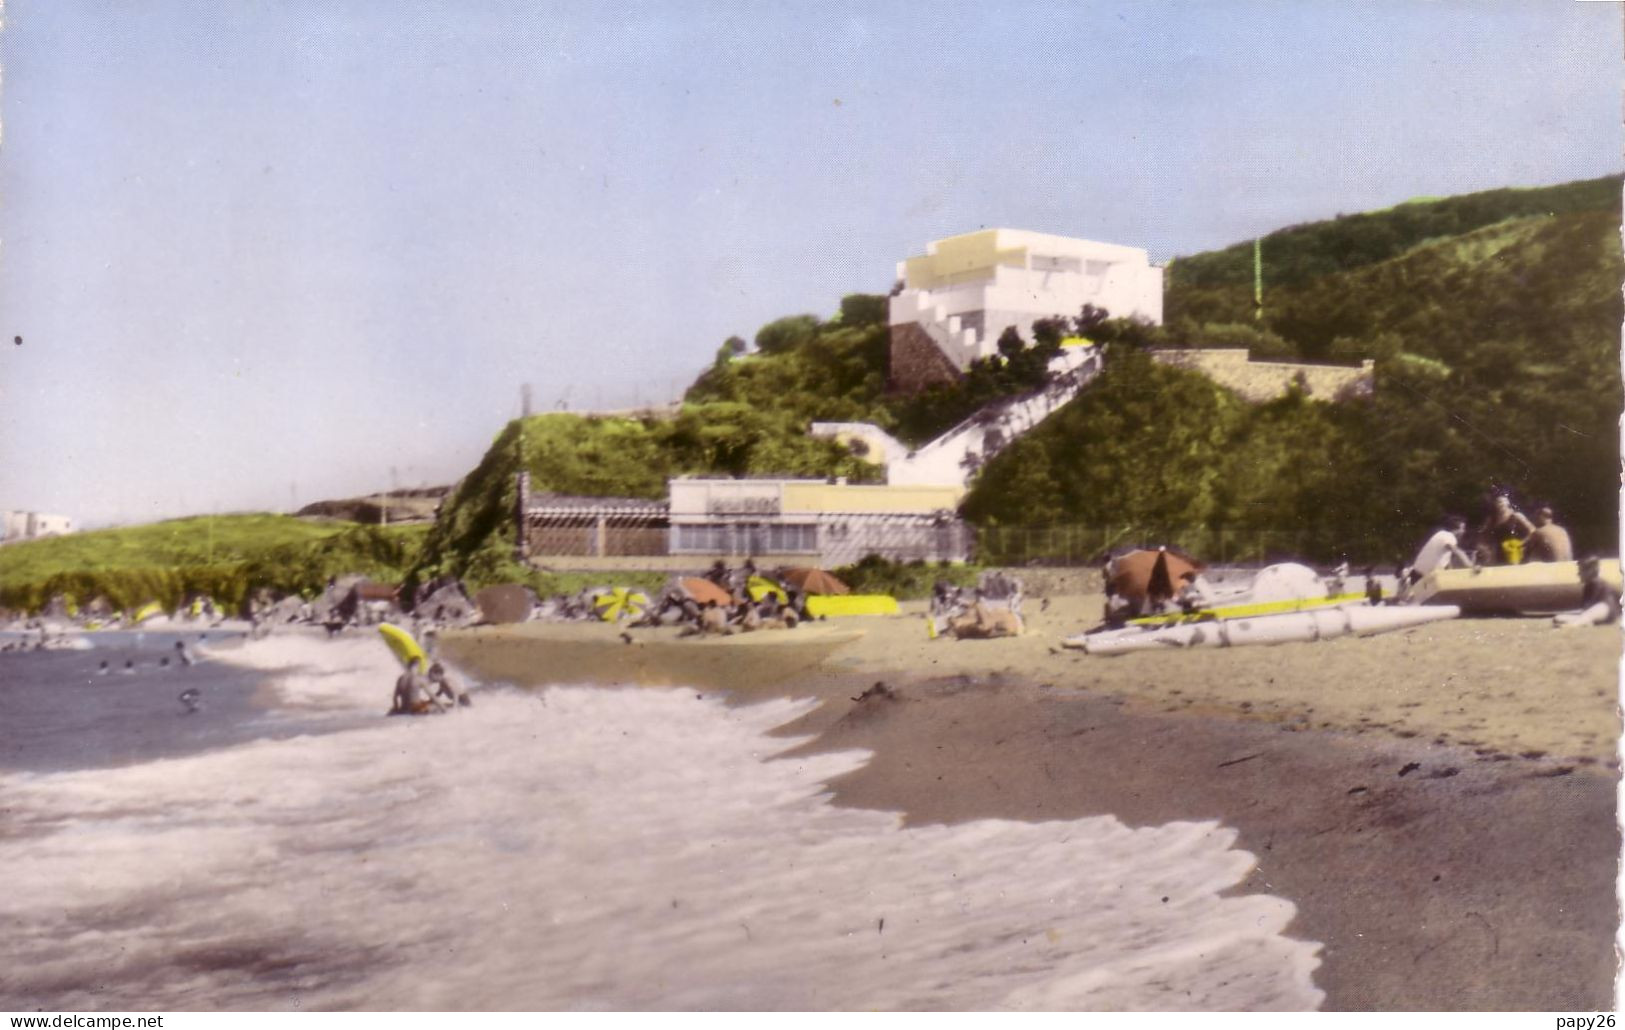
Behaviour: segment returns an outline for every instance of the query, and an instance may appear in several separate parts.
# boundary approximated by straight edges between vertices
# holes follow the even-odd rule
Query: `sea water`
[[[677,689],[477,689],[475,705],[440,717],[385,719],[393,662],[377,641],[282,638],[245,644],[230,660],[274,690],[275,732],[168,748],[110,768],[10,767],[0,774],[0,864],[9,877],[0,907],[0,1009],[926,1009],[1053,1008],[1301,1009],[1321,1002],[1312,980],[1319,946],[1284,934],[1294,908],[1282,898],[1226,895],[1253,866],[1229,829],[1207,821],[1132,829],[1107,816],[1038,824],[996,820],[904,828],[899,814],[834,807],[825,784],[868,760],[864,752],[785,756],[798,742],[768,735],[811,705],[780,700],[733,708],[707,693]],[[9,690],[6,656],[0,656],[0,695]]]

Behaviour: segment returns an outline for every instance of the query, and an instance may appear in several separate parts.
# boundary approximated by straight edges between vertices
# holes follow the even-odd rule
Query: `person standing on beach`
[[[1526,542],[1526,560],[1530,562],[1564,562],[1573,560],[1573,550],[1570,536],[1566,530],[1554,522],[1552,508],[1543,506],[1536,513],[1536,527]]]

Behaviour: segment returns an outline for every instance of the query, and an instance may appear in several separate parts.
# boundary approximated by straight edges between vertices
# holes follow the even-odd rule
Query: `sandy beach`
[[[818,633],[769,645],[680,641],[669,631],[580,624],[531,624],[447,634],[444,652],[480,678],[523,685],[596,682],[690,685],[725,692],[734,704],[794,696],[823,702],[779,732],[815,736],[798,754],[865,748],[871,761],[828,782],[841,806],[903,812],[909,825],[956,824],[987,817],[1037,822],[1108,813],[1134,827],[1192,818],[1233,826],[1258,863],[1240,890],[1277,894],[1298,907],[1288,934],[1324,944],[1315,978],[1330,1009],[1596,1009],[1612,1005],[1618,908],[1613,895],[1620,839],[1615,825],[1618,629],[1556,631],[1543,619],[1456,620],[1374,638],[1264,647],[1099,657],[1060,649],[1059,639],[1096,621],[1103,599],[1092,593],[1029,597],[1027,634],[1014,640],[928,640],[921,605],[905,605],[904,616],[842,621],[863,635]],[[890,690],[857,700],[877,682]]]

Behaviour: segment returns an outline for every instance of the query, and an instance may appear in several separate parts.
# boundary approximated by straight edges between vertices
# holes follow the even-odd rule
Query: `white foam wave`
[[[115,770],[9,777],[0,863],[9,872],[8,933],[0,939],[0,1007],[539,1009],[1308,1008],[1321,1000],[1310,979],[1319,946],[1283,936],[1293,906],[1268,896],[1220,897],[1252,867],[1230,830],[1202,822],[1130,830],[1110,817],[1038,824],[997,821],[903,829],[897,815],[832,807],[821,784],[866,760],[860,752],[773,759],[796,742],[764,735],[809,708],[786,700],[733,709],[688,691],[564,689],[491,695],[448,717],[385,720],[364,730],[277,741]],[[380,647],[288,639],[242,648],[240,661],[331,659],[293,674],[280,687],[303,704],[379,706],[393,667]]]

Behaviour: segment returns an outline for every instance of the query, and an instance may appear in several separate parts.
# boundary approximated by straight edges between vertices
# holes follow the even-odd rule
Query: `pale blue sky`
[[[471,467],[533,382],[538,406],[607,407],[675,397],[724,340],[786,313],[831,314],[843,292],[888,290],[896,262],[938,237],[996,224],[1147,247],[1158,262],[1290,224],[1431,195],[1595,177],[1622,169],[1620,3],[1206,2],[919,4],[345,2],[7,0],[0,44],[0,340],[0,507],[44,510],[92,523],[287,505],[388,486],[392,464],[404,483],[449,482]]]

